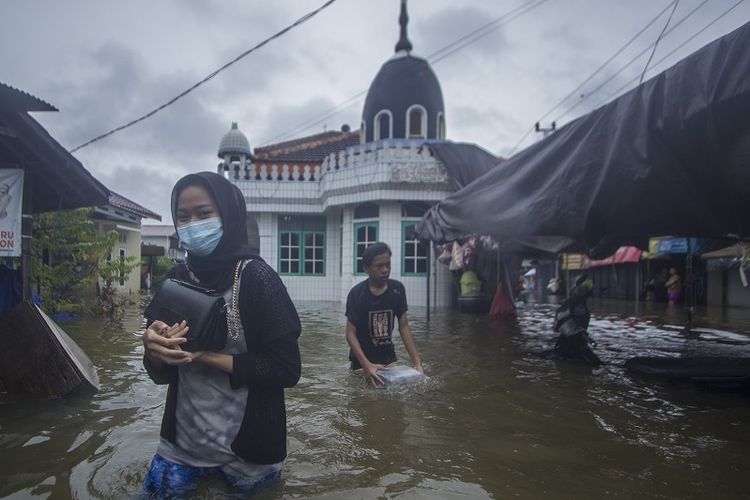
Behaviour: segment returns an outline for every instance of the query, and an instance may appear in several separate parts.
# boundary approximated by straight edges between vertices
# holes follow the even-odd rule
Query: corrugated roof
[[[36,213],[64,209],[102,205],[108,202],[109,191],[84,168],[82,164],[65,149],[35,120],[25,112],[0,112],[0,164],[12,168],[22,168],[31,184],[31,212]]]
[[[291,162],[320,163],[331,153],[345,149],[360,143],[359,131],[348,132],[330,131],[254,149],[256,162],[270,161],[277,162]]]
[[[161,221],[161,216],[122,196],[110,190],[109,200],[109,204],[114,207],[124,209],[142,217],[155,219]]]
[[[30,94],[0,82],[0,112],[16,112],[39,111],[58,111],[54,106]]]

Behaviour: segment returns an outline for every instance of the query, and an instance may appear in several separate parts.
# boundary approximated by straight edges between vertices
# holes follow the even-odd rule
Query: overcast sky
[[[473,142],[504,157],[527,135],[516,152],[542,136],[529,131],[540,118],[545,128],[555,119],[559,127],[636,85],[650,54],[648,46],[656,40],[672,10],[672,0],[548,0],[534,7],[540,0],[410,0],[409,36],[416,55],[428,58],[441,84],[446,108],[447,135],[450,140]],[[0,9],[0,80],[53,104],[60,112],[32,114],[68,150],[156,108],[256,44],[322,5],[325,0],[138,0],[122,1],[84,0],[4,0]],[[381,65],[391,56],[398,37],[399,0],[338,0],[315,17],[234,64],[178,102],[145,121],[73,153],[105,186],[162,215],[164,223],[170,223],[169,196],[173,183],[186,173],[216,169],[218,142],[235,120],[253,147],[342,127],[346,123],[358,129],[365,93]],[[706,44],[750,21],[750,4],[747,0],[672,54],[668,54],[733,6],[738,0],[680,0],[669,27],[677,26],[660,40],[645,79],[656,74]],[[496,24],[486,35],[447,55],[445,49],[461,38],[525,4],[531,8],[520,17]],[[661,12],[661,16],[634,42],[557,109],[552,109]],[[697,7],[690,17],[676,24]]]

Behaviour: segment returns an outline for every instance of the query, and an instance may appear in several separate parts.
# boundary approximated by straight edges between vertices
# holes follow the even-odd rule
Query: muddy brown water
[[[750,457],[750,397],[740,394],[701,390],[693,386],[668,384],[630,377],[621,366],[630,357],[648,355],[709,355],[750,356],[750,311],[698,311],[699,334],[687,336],[679,331],[685,313],[658,305],[634,309],[633,303],[596,303],[590,330],[606,368],[597,372],[574,362],[552,361],[539,355],[555,342],[550,330],[553,305],[532,305],[521,312],[518,322],[497,321],[485,316],[438,310],[427,325],[424,309],[411,309],[410,318],[429,378],[426,383],[383,390],[370,389],[348,371],[342,306],[325,303],[298,303],[304,327],[300,342],[304,373],[297,387],[287,391],[289,454],[281,481],[259,494],[258,498],[723,498],[748,498],[747,462]],[[134,498],[139,494],[145,471],[157,443],[165,389],[152,384],[141,367],[142,346],[134,334],[142,329],[141,306],[132,306],[120,320],[79,319],[62,325],[96,364],[102,388],[95,396],[39,401],[0,398],[0,498]],[[208,481],[196,495],[197,499],[229,496],[221,482]],[[399,357],[406,359],[404,347],[397,341]]]

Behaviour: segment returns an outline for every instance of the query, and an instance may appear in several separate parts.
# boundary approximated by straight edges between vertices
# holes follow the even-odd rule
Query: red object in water
[[[492,317],[509,319],[516,318],[516,311],[514,305],[502,291],[502,287],[498,284],[491,306],[489,313]]]

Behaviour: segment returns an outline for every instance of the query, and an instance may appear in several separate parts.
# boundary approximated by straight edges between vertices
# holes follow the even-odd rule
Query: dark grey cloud
[[[472,138],[483,135],[491,138],[481,145],[495,153],[507,155],[509,149],[506,145],[519,139],[508,131],[515,130],[523,125],[510,115],[502,112],[493,107],[480,105],[480,103],[470,105],[460,105],[452,107],[447,117],[447,130],[449,139],[468,142],[473,142]],[[453,130],[459,131],[454,134]]]
[[[97,173],[97,178],[110,189],[152,211],[157,213],[162,217],[162,221],[167,224],[171,223],[170,201],[171,191],[177,180],[193,170],[188,170],[157,168],[153,165],[123,164],[115,164],[111,169]],[[158,222],[152,218],[144,222],[153,224]]]
[[[259,145],[270,141],[277,142],[291,139],[320,132],[324,130],[339,130],[343,124],[348,124],[353,130],[359,127],[364,95],[362,99],[352,102],[352,104],[333,116],[323,119],[331,109],[335,108],[338,103],[322,97],[311,99],[301,104],[289,105],[281,103],[273,107],[265,117],[266,129],[266,134],[255,138],[255,142]],[[289,137],[277,137],[295,129],[298,125],[308,123],[311,117],[322,117],[317,122]],[[254,142],[252,137],[250,143]]]
[[[410,30],[415,33],[412,41],[415,46],[415,51],[426,57],[479,29],[501,16],[494,12],[471,5],[464,7],[451,6],[423,19],[419,18]],[[488,57],[495,58],[508,48],[508,42],[503,26],[495,28],[487,28],[478,33],[483,35],[470,45],[470,50],[461,49],[461,56],[456,59]],[[466,41],[455,44],[458,46]]]
[[[3,62],[2,80],[43,98],[61,109],[60,113],[39,113],[35,115],[64,146],[72,147],[155,108],[255,44],[323,3],[282,0],[249,2],[217,0],[183,0],[108,2],[38,0],[33,2],[7,0],[0,16],[0,58]],[[341,127],[344,122],[357,129],[364,96],[333,116],[323,117],[333,108],[366,91],[380,66],[391,56],[398,37],[398,0],[340,0],[316,17],[245,58],[162,113],[75,153],[94,174],[116,182],[115,172],[125,169],[127,175],[169,174],[168,183],[179,173],[215,168],[217,144],[232,122],[237,120],[254,147],[303,123],[318,122],[286,139]],[[593,0],[550,1],[433,65],[444,92],[450,138],[475,142],[495,152],[507,151],[537,121],[671,0],[597,1]],[[486,0],[411,0],[409,32],[417,55],[426,56],[525,2]],[[661,65],[659,71],[713,39],[750,20],[750,2],[746,2]],[[656,60],[728,7],[727,2],[708,2],[691,21],[661,42]],[[659,34],[661,23],[547,119],[552,120],[603,81]],[[569,121],[611,97],[614,90],[638,75],[646,59],[619,75],[562,120]],[[676,18],[699,4],[701,0],[681,0]],[[133,201],[149,206],[141,197]]]

